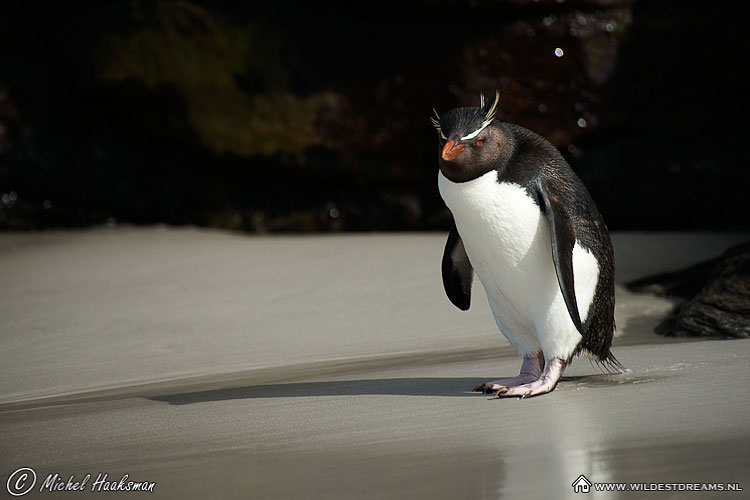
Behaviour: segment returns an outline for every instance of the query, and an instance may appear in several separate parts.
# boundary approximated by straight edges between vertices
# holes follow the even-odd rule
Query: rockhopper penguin
[[[475,272],[485,289],[497,326],[523,358],[520,374],[514,378],[491,381],[476,387],[475,391],[496,392],[495,396],[534,396],[552,391],[571,358],[583,351],[609,369],[623,368],[610,351],[614,330],[614,257],[608,230],[588,191],[555,147],[542,137],[522,127],[494,119],[500,96],[496,92],[494,101],[485,103],[482,96],[479,108],[458,108],[431,119],[439,137],[439,164],[438,183],[440,194],[453,215],[454,223],[448,236],[442,263],[443,284],[448,298],[459,310],[470,308],[472,279]]]

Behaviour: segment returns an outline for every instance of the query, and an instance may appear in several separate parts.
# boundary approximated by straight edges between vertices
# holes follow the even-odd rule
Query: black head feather
[[[484,96],[480,95],[480,107],[467,107],[457,108],[449,111],[441,117],[435,112],[436,118],[431,118],[433,125],[442,139],[446,140],[454,136],[458,138],[466,137],[481,130],[487,126],[493,121],[499,101],[499,93],[496,91],[494,100],[485,104]]]

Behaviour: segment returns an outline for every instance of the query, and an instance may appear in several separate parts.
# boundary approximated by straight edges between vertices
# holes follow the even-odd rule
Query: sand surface
[[[618,285],[616,355],[631,371],[618,375],[603,374],[583,358],[574,362],[553,394],[527,400],[495,400],[468,391],[480,382],[517,373],[520,361],[495,327],[480,285],[475,286],[472,310],[460,313],[444,297],[439,272],[444,234],[386,234],[304,237],[256,237],[197,229],[119,228],[32,234],[0,234],[0,451],[0,495],[10,498],[4,485],[16,468],[33,467],[41,481],[55,472],[65,479],[106,472],[111,480],[154,481],[157,498],[581,498],[570,485],[582,473],[592,482],[683,482],[740,483],[743,493],[629,492],[590,495],[612,498],[749,497],[750,415],[750,341],[669,339],[657,336],[650,330],[673,306],[667,299],[631,294]],[[627,234],[614,234],[618,283],[655,272],[679,268],[716,254],[748,236],[723,234]],[[25,498],[81,495],[89,499],[113,494],[39,491],[39,483]]]

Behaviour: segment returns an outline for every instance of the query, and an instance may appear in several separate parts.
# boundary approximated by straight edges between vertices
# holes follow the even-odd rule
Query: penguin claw
[[[523,399],[547,393],[554,390],[565,366],[565,362],[558,358],[553,358],[549,363],[540,377],[534,382],[516,386],[506,389],[505,396],[516,396]]]
[[[495,393],[494,398],[500,398],[502,394],[506,393],[509,389],[508,387],[500,387]]]
[[[540,353],[525,355],[519,375],[515,377],[495,380],[476,386],[473,390],[475,392],[482,392],[488,394],[495,392],[496,397],[506,392],[511,388],[528,384],[537,380],[542,372],[544,364],[544,356]]]

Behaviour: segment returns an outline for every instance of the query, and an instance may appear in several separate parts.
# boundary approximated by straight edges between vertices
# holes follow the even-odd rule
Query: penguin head
[[[439,167],[444,176],[454,182],[465,182],[476,178],[496,168],[506,147],[504,135],[494,118],[499,100],[499,93],[495,92],[495,100],[485,104],[484,96],[480,96],[480,107],[466,107],[454,109],[440,116],[435,112],[435,118],[430,118],[438,134],[439,142]]]

